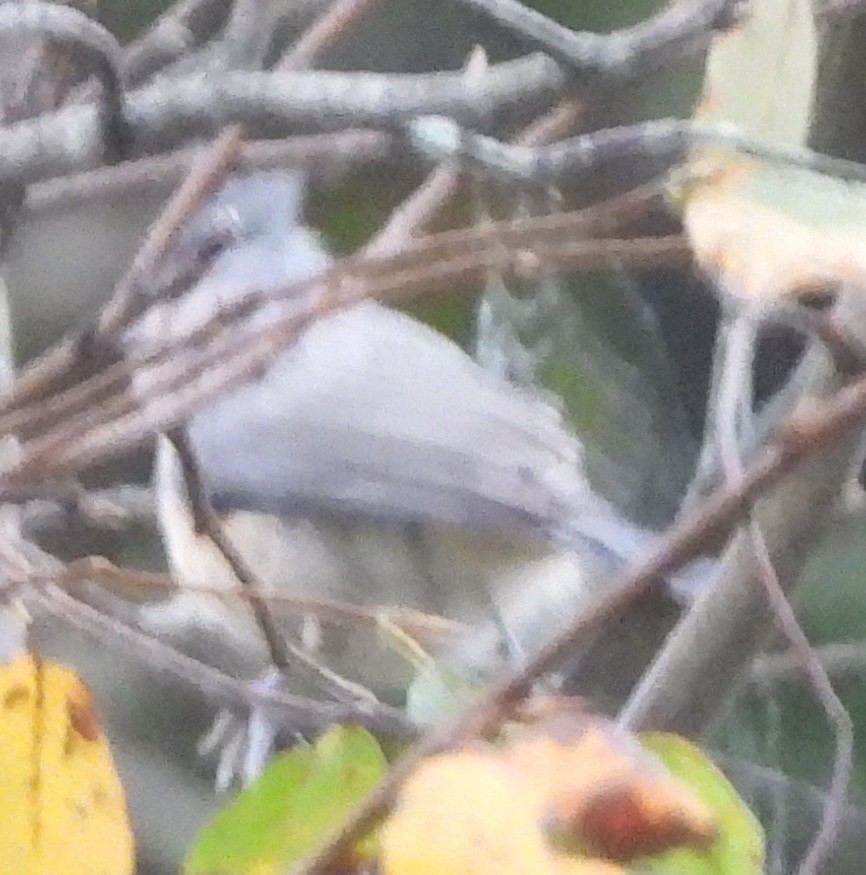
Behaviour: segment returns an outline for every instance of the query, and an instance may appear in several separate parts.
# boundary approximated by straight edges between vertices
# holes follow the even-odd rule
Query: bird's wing
[[[195,417],[190,425],[190,438],[217,506],[267,510],[282,514],[317,512],[362,513],[398,520],[434,519],[450,523],[546,534],[586,498],[579,444],[551,405],[488,374],[446,338],[409,317],[375,304],[366,304],[318,321],[280,358],[265,377],[229,395]]]

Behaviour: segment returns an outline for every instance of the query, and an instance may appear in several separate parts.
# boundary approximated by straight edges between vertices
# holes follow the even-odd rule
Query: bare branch
[[[707,47],[714,32],[736,24],[739,0],[678,0],[656,15],[632,27],[606,34],[575,32],[516,0],[460,0],[465,4],[493,18],[520,38],[531,48],[542,50],[567,67],[580,84],[603,81],[606,86],[619,80],[633,79],[670,66],[685,57]]]
[[[407,125],[410,140],[418,149],[437,159],[460,158],[491,174],[510,180],[546,186],[573,184],[588,173],[596,173],[603,164],[631,157],[640,157],[658,160],[670,165],[683,160],[691,150],[703,146],[729,148],[770,163],[804,168],[849,181],[866,182],[866,166],[858,162],[834,158],[809,150],[762,143],[743,135],[730,125],[706,125],[687,119],[658,119],[594,131],[548,145],[532,147],[506,143],[462,128],[452,120],[444,117],[418,118]]]
[[[831,676],[862,675],[866,670],[866,641],[835,643],[814,647],[815,657]],[[774,653],[757,656],[749,669],[749,681],[757,685],[763,685],[800,680],[804,679],[804,669],[799,659],[788,653]]]
[[[176,147],[195,137],[212,134],[227,124],[240,123],[250,137],[275,137],[307,131],[331,131],[360,126],[391,126],[421,114],[446,113],[471,126],[485,128],[501,113],[519,108],[523,112],[545,106],[561,91],[564,81],[560,69],[544,56],[534,55],[490,67],[480,81],[468,86],[462,73],[397,74],[343,73],[312,71],[278,72],[241,72],[197,74],[181,79],[166,79],[127,94],[126,108],[131,155],[139,156]],[[73,106],[10,126],[0,133],[0,178],[26,183],[95,167],[102,157],[98,111],[90,106]]]
[[[813,648],[797,619],[784,587],[776,572],[766,539],[758,521],[753,518],[748,523],[760,577],[776,623],[783,631],[810,681],[810,686],[823,708],[835,736],[835,748],[832,772],[822,818],[812,841],[797,870],[797,875],[815,875],[824,865],[839,835],[854,766],[854,725],[851,717],[835,690],[826,670],[817,658]]]
[[[42,215],[67,207],[107,202],[115,198],[145,195],[150,192],[168,192],[183,180],[201,154],[201,146],[195,145],[157,156],[130,161],[33,184],[28,191],[24,215]],[[243,142],[240,146],[240,162],[245,169],[286,168],[300,168],[310,176],[339,174],[364,163],[387,157],[391,151],[391,136],[380,132],[352,129],[337,133],[290,137],[283,140]]]
[[[102,85],[103,91],[99,113],[102,156],[111,160],[117,160],[125,154],[128,139],[123,108],[123,91],[120,75],[121,48],[112,34],[82,13],[70,7],[36,0],[26,3],[13,3],[0,5],[0,33],[7,37],[35,34],[73,51],[85,61]]]
[[[837,836],[853,770],[854,730],[852,720],[833,687],[827,673],[816,657],[808,638],[799,623],[787,595],[799,577],[801,566],[786,562],[788,575],[782,580],[775,564],[778,554],[772,554],[761,521],[750,511],[746,520],[757,578],[751,585],[760,585],[767,602],[768,618],[790,644],[810,682],[809,687],[822,706],[835,734],[835,751],[831,780],[821,822],[798,870],[798,875],[814,875],[821,868]],[[750,317],[750,308],[746,306],[725,331],[727,354],[721,366],[720,390],[716,407],[714,431],[726,483],[734,483],[743,476],[743,435],[750,430],[753,415],[752,378],[760,322]],[[808,523],[813,541],[816,534],[826,528],[829,508],[826,500],[803,503],[813,511]],[[843,465],[834,478],[840,494],[848,472],[848,466]],[[733,671],[739,671],[744,664],[739,653]],[[822,488],[818,495],[827,495],[831,502],[834,497]],[[720,695],[719,704],[724,705],[725,695]]]
[[[587,236],[613,231],[641,216],[662,191],[657,185],[651,185],[579,212],[499,223],[490,229],[469,229],[438,234],[414,242],[401,252],[386,258],[353,257],[339,262],[323,276],[283,289],[251,289],[235,309],[223,311],[216,324],[210,324],[176,348],[157,350],[148,359],[131,364],[110,359],[102,362],[93,353],[93,333],[65,342],[32,364],[0,402],[0,430],[27,436],[43,435],[64,418],[67,440],[74,420],[87,429],[122,411],[129,414],[135,406],[125,390],[133,368],[151,367],[167,360],[174,360],[170,376],[199,380],[206,360],[214,362],[219,372],[238,368],[224,348],[214,359],[207,350],[207,341],[280,296],[312,306],[285,320],[282,342],[289,345],[303,326],[304,319],[315,318],[317,306],[348,306],[372,293],[393,301],[440,288],[453,291],[454,279],[479,277],[490,265],[521,275],[543,269],[546,263],[590,266],[616,260],[619,264],[665,262],[688,256],[686,245],[679,238],[649,239],[642,242],[580,239]],[[124,310],[117,301],[125,296],[122,283],[99,319],[104,327],[119,323],[115,314]],[[252,372],[268,365],[270,342],[256,352]],[[337,300],[329,292],[347,280],[350,288]],[[491,246],[491,234],[512,252],[510,266],[500,246]],[[234,351],[245,356],[256,349],[256,340]],[[308,297],[317,293],[328,300],[310,305]],[[110,412],[105,403],[115,395],[116,412]],[[191,354],[198,362],[175,360]],[[537,250],[544,257],[532,259]]]
[[[178,0],[151,25],[147,32],[126,47],[123,63],[123,79],[129,85],[135,86],[161,68],[174,61],[215,31],[225,17],[225,0]]]
[[[241,137],[239,128],[229,127],[215,140],[212,146],[190,170],[189,174],[154,224],[126,274],[119,282],[109,304],[100,315],[96,328],[96,334],[101,337],[115,332],[140,313],[146,303],[145,294],[147,283],[151,281],[159,264],[176,240],[181,228],[202,205],[224,182],[235,166],[240,153]]]
[[[273,617],[266,599],[260,594],[261,586],[244,558],[228,537],[219,519],[209,502],[195,455],[183,429],[177,427],[168,433],[180,460],[185,484],[197,531],[207,536],[220,552],[245,592],[256,622],[263,635],[271,664],[281,671],[296,663],[294,656]]]
[[[668,641],[664,649],[633,695],[620,718],[631,727],[665,728],[687,734],[701,734],[721,710],[756,650],[767,636],[770,621],[765,594],[754,582],[753,540],[748,532],[740,532],[727,550],[717,579],[708,587]],[[846,431],[842,440],[802,464],[796,474],[755,505],[754,513],[767,540],[774,568],[789,587],[795,582],[802,564],[847,476],[860,439],[857,431]],[[815,389],[825,393],[833,391],[842,378],[824,357],[823,364],[814,363]],[[844,398],[850,390],[842,390],[835,401],[828,402],[828,411]],[[800,415],[823,431],[811,412]],[[842,426],[832,415],[827,424]],[[814,415],[821,417],[821,409],[816,407]]]
[[[611,263],[653,265],[688,261],[690,254],[680,236],[639,240],[605,240],[539,244],[510,254],[510,263],[496,245],[448,262],[422,266],[415,272],[395,270],[360,287],[355,276],[351,282],[354,293],[319,301],[313,310],[302,310],[248,336],[208,339],[206,330],[190,338],[187,349],[166,350],[146,361],[136,361],[134,367],[159,371],[146,398],[133,398],[124,389],[131,365],[119,363],[74,388],[62,399],[70,417],[57,422],[56,429],[27,442],[20,462],[0,476],[0,496],[9,488],[15,494],[32,479],[69,472],[100,459],[110,458],[126,447],[137,445],[158,430],[165,430],[185,420],[214,397],[244,383],[270,365],[274,355],[293,342],[315,318],[367,298],[370,292],[382,300],[405,300],[438,287],[453,293],[455,282],[477,280],[486,270],[497,269],[505,275],[526,275],[529,270],[588,268]],[[44,405],[12,414],[13,431],[30,426],[45,413]],[[101,400],[97,411],[90,405],[89,392]],[[310,290],[309,282],[293,289],[297,295]],[[52,417],[60,412],[55,406]]]
[[[329,7],[283,56],[277,66],[285,71],[307,68],[312,62],[316,55],[346,32],[352,25],[377,6],[381,0],[336,0]]]
[[[399,605],[381,605],[367,606],[326,598],[256,590],[255,595],[280,608],[281,613],[290,613],[297,616],[312,615],[327,624],[345,627],[368,626],[371,630],[385,626],[395,628],[425,647],[441,643],[445,636],[466,632],[468,627],[458,621]],[[58,583],[65,587],[70,583],[83,580],[96,583],[108,591],[124,594],[165,596],[179,592],[183,587],[167,574],[118,567],[101,556],[78,559],[66,564],[66,572],[58,577]],[[193,583],[193,590],[219,600],[248,600],[249,596],[245,588],[238,586],[228,588],[212,586],[202,580]],[[89,595],[87,603],[110,612],[110,607],[103,604],[99,598]],[[115,492],[109,489],[106,493],[106,501],[113,500]],[[121,493],[121,506],[126,507]],[[101,499],[101,492],[93,497]]]
[[[866,419],[866,378],[861,378],[841,389],[833,398],[800,415],[780,430],[774,441],[755,458],[736,487],[716,490],[693,515],[672,527],[647,558],[621,577],[618,584],[597,604],[533,656],[519,672],[512,672],[500,680],[487,696],[457,722],[430,732],[411,752],[394,766],[385,782],[355,811],[339,834],[316,853],[301,871],[305,875],[325,875],[364,832],[392,805],[399,788],[423,758],[476,736],[503,719],[517,701],[524,697],[538,678],[557,668],[586,636],[603,628],[656,589],[665,577],[698,555],[720,532],[729,528],[768,489],[815,454],[848,458],[853,435]],[[733,633],[718,638],[729,648],[738,649],[738,626]],[[700,682],[705,695],[714,695],[713,682],[703,675]],[[694,643],[686,658],[693,658],[704,642]],[[668,681],[662,676],[656,683],[663,685]],[[709,629],[702,627],[704,638]]]
[[[298,731],[315,731],[337,723],[352,722],[388,736],[399,737],[413,737],[417,731],[400,711],[384,705],[361,701],[352,703],[324,702],[267,689],[235,679],[105,615],[72,597],[51,582],[52,577],[33,573],[22,595],[24,602],[34,614],[51,616],[60,622],[73,625],[110,649],[117,649],[157,673],[167,672],[196,687],[210,700],[223,707],[245,710],[257,708],[280,725],[295,727]]]
[[[424,228],[455,193],[464,175],[452,161],[446,160],[433,170],[424,182],[415,192],[393,211],[387,222],[379,231],[365,250],[368,255],[381,256],[397,251],[415,234]],[[519,133],[515,140],[518,146],[527,146],[548,142],[573,129],[580,114],[578,101],[566,99]]]
[[[722,755],[713,755],[713,760],[720,766],[753,811],[766,823],[763,814],[779,810],[779,805],[784,806],[785,827],[780,839],[785,846],[777,850],[788,860],[797,859],[804,853],[808,836],[812,835],[820,821],[827,799],[826,794],[819,789],[770,769]],[[847,804],[840,819],[840,836],[825,866],[825,872],[856,874],[861,871],[863,855],[866,851],[866,813],[861,808]]]

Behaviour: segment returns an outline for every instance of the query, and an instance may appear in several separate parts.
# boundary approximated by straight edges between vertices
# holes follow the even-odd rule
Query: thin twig
[[[257,596],[280,608],[281,613],[288,612],[298,616],[313,615],[325,623],[346,627],[395,627],[426,648],[441,641],[447,636],[465,632],[467,628],[464,623],[399,605],[385,605],[367,606],[331,599],[257,589]],[[70,581],[88,580],[116,593],[157,594],[163,596],[176,593],[184,588],[168,574],[143,571],[116,566],[104,557],[96,556],[75,560],[67,564],[66,569]],[[185,586],[221,601],[247,600],[247,590],[240,586],[230,587],[216,587],[201,580]],[[61,586],[66,586],[66,576],[62,576],[57,580]],[[109,501],[114,492],[108,490]]]
[[[364,248],[364,254],[374,257],[397,253],[434,217],[437,211],[456,193],[464,176],[456,162],[446,160],[434,169],[414,192],[393,210],[384,224]],[[486,54],[477,47],[469,55],[463,69],[467,82],[471,84],[488,67]]]
[[[222,179],[236,159],[240,143],[238,130],[229,128],[216,142],[210,151],[193,164],[186,182],[171,201],[155,225],[126,276],[120,280],[111,299],[102,312],[93,331],[65,341],[35,362],[18,378],[0,405],[11,411],[24,399],[39,406],[42,421],[61,416],[70,403],[86,411],[88,402],[97,406],[106,399],[107,391],[129,376],[129,371],[111,346],[109,335],[125,323],[141,304],[142,285],[173,241],[178,228]],[[16,417],[14,412],[7,433],[27,435],[26,417]]]
[[[341,36],[357,21],[374,9],[381,0],[335,0],[330,6],[292,46],[284,54],[277,67],[283,71],[302,69],[310,66],[317,55]]]
[[[835,745],[831,777],[819,827],[797,870],[797,875],[815,875],[823,866],[838,836],[848,799],[848,792],[854,768],[854,728],[852,718],[836,692],[828,675],[801,626],[777,576],[769,549],[758,520],[753,519],[748,522],[761,580],[768,597],[776,623],[780,626],[809,682],[809,687],[818,699],[833,730]]]
[[[391,737],[413,737],[418,731],[399,710],[367,701],[356,701],[351,703],[325,702],[263,688],[259,685],[245,683],[177,651],[154,638],[106,616],[69,595],[51,582],[51,577],[34,572],[27,581],[28,587],[22,594],[25,604],[35,613],[46,614],[80,629],[109,648],[125,654],[158,673],[167,672],[194,686],[216,704],[224,707],[244,710],[259,709],[280,725],[291,726],[301,731],[314,731],[338,723],[351,722]]]
[[[400,786],[425,757],[474,737],[504,718],[540,677],[557,668],[582,639],[607,626],[659,586],[663,579],[697,556],[714,539],[718,531],[728,529],[767,490],[803,460],[849,437],[866,419],[866,378],[861,378],[840,390],[835,397],[794,419],[781,429],[775,440],[753,460],[736,486],[715,490],[695,513],[673,526],[644,560],[625,573],[605,597],[532,657],[519,672],[512,672],[500,680],[482,701],[455,723],[430,732],[412,751],[394,766],[382,785],[354,811],[341,830],[298,871],[298,875],[326,875],[362,835],[375,824],[394,802]]]
[[[752,543],[747,531],[735,533],[721,560],[713,580],[699,594],[691,608],[671,634],[621,712],[620,720],[633,729],[651,727],[695,736],[703,734],[725,710],[746,671],[751,658],[764,643],[773,625],[763,591],[755,585]],[[773,552],[774,564],[782,580],[792,585],[822,529],[848,475],[862,437],[857,426],[846,432],[845,439],[824,447],[822,454],[806,454],[795,476],[785,479],[754,508]],[[850,382],[851,375],[838,369],[819,345],[812,345],[801,366],[809,377],[798,383],[799,397],[808,399],[787,415],[779,414],[783,441],[810,440],[818,419],[859,386],[866,396],[863,380],[838,391],[825,405],[817,399]],[[841,429],[842,422],[830,413],[830,422]],[[767,449],[757,449],[755,459],[765,458]],[[797,434],[800,422],[809,424],[805,433]],[[844,297],[856,301],[857,291]],[[772,448],[780,438],[769,437]],[[729,529],[718,533],[727,537]]]
[[[208,537],[226,561],[237,580],[245,591],[256,622],[264,637],[271,663],[279,670],[285,670],[294,662],[283,635],[277,627],[265,598],[260,595],[261,584],[244,559],[228,537],[207,496],[198,463],[185,432],[180,428],[174,428],[168,434],[180,461],[188,497],[196,531]]]
[[[786,594],[800,570],[790,573],[785,585],[781,582],[760,520],[749,511],[746,518],[758,579],[766,596],[772,618],[786,639],[809,680],[809,686],[823,708],[835,734],[835,748],[830,785],[819,828],[798,869],[798,875],[815,875],[823,864],[837,836],[846,804],[853,767],[854,728],[852,720],[833,687],[827,672],[818,660]],[[728,373],[724,376],[717,412],[716,431],[724,476],[728,484],[734,483],[743,477],[744,467],[740,447],[740,432],[752,415],[752,373],[758,326],[741,317],[733,326],[729,336]],[[821,513],[822,507],[817,505],[815,513]]]
[[[545,271],[545,265],[588,269],[614,262],[636,266],[683,263],[691,258],[686,242],[679,236],[630,240],[580,239],[580,233],[590,233],[640,214],[656,190],[647,188],[631,197],[616,199],[604,208],[495,224],[496,239],[513,250],[507,264],[499,247],[493,249],[479,231],[447,232],[417,241],[398,254],[381,259],[349,258],[337,263],[326,275],[280,289],[251,290],[236,306],[224,310],[177,345],[158,348],[132,363],[120,361],[105,365],[92,376],[67,386],[69,373],[75,362],[76,343],[65,343],[26,370],[0,404],[0,431],[31,436],[47,431],[56,422],[67,417],[66,428],[74,428],[72,420],[78,417],[86,428],[135,407],[133,399],[124,396],[127,382],[135,373],[173,359],[187,370],[172,374],[184,383],[192,380],[201,372],[201,363],[180,360],[212,340],[211,331],[241,322],[250,312],[280,297],[295,299],[314,293],[321,282],[336,287],[348,277],[354,290],[340,302],[345,307],[374,295],[393,303],[440,289],[451,292],[456,281],[471,282],[492,266],[519,276]],[[285,343],[290,343],[301,327],[302,313],[289,320]],[[112,413],[108,405],[113,393],[117,406]],[[258,367],[266,366],[267,358],[263,354],[258,360]],[[247,353],[256,347],[240,344]],[[232,359],[223,359],[221,366],[230,365]]]
[[[6,489],[19,490],[32,479],[66,474],[142,442],[156,430],[165,430],[183,421],[216,396],[244,384],[267,368],[277,354],[293,342],[314,319],[372,296],[384,301],[405,301],[438,288],[453,294],[455,284],[475,281],[493,268],[506,275],[533,276],[547,269],[599,268],[613,261],[627,265],[653,266],[690,262],[689,246],[677,235],[673,237],[630,240],[576,241],[555,246],[551,242],[508,253],[509,261],[505,261],[500,247],[474,252],[445,262],[407,271],[396,270],[362,284],[350,280],[357,290],[336,300],[319,300],[314,309],[284,316],[249,336],[208,338],[206,328],[196,332],[200,342],[207,339],[208,347],[170,348],[152,354],[167,360],[144,398],[122,392],[112,399],[102,398],[97,418],[92,408],[80,408],[53,430],[25,443],[20,461],[0,477],[0,497]],[[118,364],[70,391],[80,401],[88,386],[124,380],[129,366]],[[27,419],[41,411],[28,408],[11,413],[20,428],[28,426]],[[288,295],[310,293],[314,280],[286,289]],[[139,372],[147,362],[136,361]]]
[[[802,847],[804,836],[812,831],[819,822],[827,799],[826,793],[813,785],[790,777],[773,769],[711,751],[711,758],[725,773],[750,807],[757,812],[764,812],[776,808],[779,803],[784,804],[789,827],[782,837],[787,850]],[[860,871],[860,863],[866,850],[866,811],[849,803],[842,814],[842,833],[835,849],[836,853],[826,866],[827,872],[844,873],[856,873]],[[787,865],[782,871],[791,871]],[[768,868],[768,872],[781,871]]]
[[[29,366],[0,401],[0,433],[28,433],[46,429],[55,418],[76,415],[106,399],[112,389],[121,393],[132,372],[125,362],[101,366],[101,370],[83,382],[69,385],[81,340],[62,343]],[[530,252],[542,241],[547,247],[556,246],[558,255],[578,256],[582,245],[591,261],[594,250],[602,261],[611,241],[585,242],[584,237],[612,232],[641,217],[660,196],[661,188],[655,183],[580,211],[498,223],[492,230],[501,242],[516,252]],[[357,286],[364,285],[369,293],[391,289],[391,300],[398,300],[399,281],[414,272],[419,282],[450,282],[450,273],[443,278],[437,264],[470,257],[475,249],[488,244],[488,236],[475,228],[440,233],[414,241],[398,253],[380,259],[361,256],[340,260],[324,278],[326,284],[340,283],[342,276],[351,277],[356,286],[353,301],[364,296]],[[226,329],[234,321],[283,294],[290,301],[315,291],[316,279],[284,289],[252,290],[234,311],[224,311],[193,336],[185,339],[183,346],[193,348],[214,329]],[[158,350],[135,364],[138,369],[156,364],[175,349]],[[616,258],[628,260],[627,250],[640,251],[628,243],[615,253]],[[670,246],[646,241],[660,253]],[[476,255],[481,270],[490,255]],[[569,257],[575,267],[580,257]],[[118,306],[108,302],[106,312]],[[109,321],[104,314],[99,321]]]
[[[837,677],[849,675],[861,675],[866,673],[866,642],[842,642],[813,647],[815,657],[829,675]],[[750,669],[749,680],[757,685],[765,686],[771,684],[800,680],[804,678],[803,666],[799,658],[789,653],[776,653],[757,656]]]
[[[153,192],[168,192],[174,189],[190,171],[194,163],[201,160],[201,145],[194,145],[156,156],[104,167],[34,184],[29,187],[24,216],[39,216],[70,207],[84,207],[92,203],[106,203],[118,198],[146,196]],[[325,172],[334,175],[366,163],[388,157],[392,150],[391,136],[380,132],[358,129],[329,134],[290,137],[279,141],[254,141],[241,143],[239,163],[246,169],[297,168],[312,176]]]
[[[364,250],[369,255],[382,256],[398,250],[415,234],[423,229],[455,194],[463,177],[460,167],[447,160],[436,167],[410,197],[393,210],[388,220]],[[580,104],[575,100],[565,100],[533,122],[517,135],[515,143],[522,146],[532,146],[553,140],[572,129],[580,115]]]
[[[417,729],[399,710],[368,700],[357,700],[350,703],[325,703],[243,682],[174,649],[148,635],[104,614],[73,597],[58,586],[58,582],[68,585],[74,582],[76,571],[28,542],[7,538],[0,541],[0,558],[8,595],[15,593],[32,613],[47,615],[81,630],[109,648],[116,649],[157,672],[168,672],[198,688],[202,693],[225,707],[259,709],[274,720],[301,731],[320,730],[335,723],[352,722],[377,732],[398,737],[416,737]],[[78,565],[78,571],[86,570],[87,565]],[[79,578],[77,582],[86,583],[86,578]]]
[[[239,127],[230,127],[225,129],[190,170],[188,175],[150,230],[125,276],[116,285],[109,304],[102,313],[97,323],[96,334],[104,336],[115,333],[137,315],[146,302],[142,299],[144,290],[155,273],[159,263],[175,244],[183,226],[201,207],[208,197],[223,184],[239,159],[242,139]]]
[[[135,85],[184,54],[208,35],[214,32],[225,17],[225,0],[178,0],[155,21],[142,36],[130,43],[125,50],[123,62],[123,79],[130,85]]]

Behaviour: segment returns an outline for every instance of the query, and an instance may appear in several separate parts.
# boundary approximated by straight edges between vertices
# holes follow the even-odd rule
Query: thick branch
[[[391,126],[421,114],[448,113],[470,126],[487,127],[502,112],[516,108],[525,111],[543,107],[561,91],[565,80],[557,64],[540,55],[535,55],[494,66],[469,82],[463,73],[398,74],[338,73],[311,71],[193,75],[185,79],[164,81],[128,94],[126,108],[131,155],[148,154],[181,145],[192,138],[210,134],[232,122],[242,123],[248,137],[274,137],[306,131],[332,131],[354,126]],[[101,162],[103,148],[97,109],[91,106],[74,106],[0,130],[0,179],[25,183],[94,167]]]
[[[704,732],[720,713],[743,678],[751,660],[771,631],[774,618],[765,592],[757,580],[753,540],[747,528],[737,534],[726,553],[718,575],[677,628],[624,709],[620,719],[630,727],[662,729],[696,736]],[[801,464],[793,475],[755,505],[753,513],[768,548],[773,568],[785,589],[790,591],[796,583],[805,560],[831,515],[831,508],[851,470],[861,442],[859,430],[853,430],[843,439]],[[835,367],[829,354],[813,350],[808,363],[811,393],[828,394],[837,388],[846,376]],[[848,325],[858,324],[849,311],[856,308],[859,292],[853,291],[840,304],[840,318]]]
[[[461,0],[467,5],[490,16],[524,41],[528,47],[544,51],[569,69],[580,82],[595,80],[608,85],[618,79],[630,79],[668,66],[699,49],[707,46],[715,30],[732,25],[736,19],[737,0],[683,0],[673,3],[658,14],[631,27],[607,34],[573,31],[516,0]]]
[[[127,46],[123,63],[124,81],[134,86],[158,70],[180,57],[216,30],[226,15],[224,0],[180,0],[161,15],[142,36]]]
[[[527,662],[521,671],[505,676],[480,703],[456,723],[431,732],[408,756],[395,765],[384,784],[355,811],[339,835],[319,851],[302,870],[303,875],[324,875],[393,802],[398,789],[418,763],[425,757],[473,737],[503,718],[514,704],[526,695],[537,679],[558,667],[588,633],[604,628],[658,586],[662,579],[696,556],[774,484],[806,458],[851,439],[852,431],[861,429],[866,416],[866,377],[842,389],[833,399],[788,425],[769,446],[754,459],[741,481],[735,487],[716,490],[697,512],[673,527],[650,556],[626,574],[599,604],[590,609]]]
[[[82,59],[101,83],[103,90],[98,118],[101,155],[115,161],[123,157],[128,144],[123,109],[123,92],[120,73],[121,52],[119,44],[112,34],[82,13],[72,8],[35,0],[32,2],[0,5],[0,33],[6,38],[19,37],[23,34],[36,35],[66,48]]]
[[[670,165],[685,159],[692,150],[706,146],[733,149],[768,163],[799,167],[850,181],[866,182],[866,166],[857,162],[830,157],[810,150],[762,143],[741,134],[731,125],[706,125],[687,119],[658,119],[594,131],[550,144],[535,147],[507,143],[463,129],[450,118],[430,117],[413,120],[407,127],[409,139],[415,147],[436,159],[459,158],[491,174],[510,180],[545,186],[556,186],[575,182],[582,175],[598,172],[603,165],[629,158],[644,158]]]

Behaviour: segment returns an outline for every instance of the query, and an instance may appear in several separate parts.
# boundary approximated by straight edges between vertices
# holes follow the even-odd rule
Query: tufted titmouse
[[[452,644],[457,660],[483,672],[495,664],[504,631],[511,647],[529,652],[567,623],[621,563],[632,558],[650,538],[591,490],[582,471],[581,446],[550,402],[488,373],[447,338],[406,315],[372,302],[318,320],[276,360],[265,376],[219,399],[188,422],[188,437],[214,508],[223,515],[226,534],[264,585],[277,592],[320,595],[363,604],[398,604],[436,612],[471,624],[471,632]],[[301,192],[298,178],[271,172],[233,180],[202,210],[185,234],[188,241],[228,221],[236,241],[217,258],[197,286],[179,300],[160,302],[129,330],[126,341],[133,354],[181,335],[250,288],[278,287],[325,270],[330,261],[315,235],[299,223]],[[264,640],[244,602],[220,601],[196,591],[196,585],[237,587],[233,573],[212,543],[195,531],[178,457],[169,440],[159,439],[155,478],[160,521],[171,567],[188,590],[151,611],[150,621],[199,637],[204,656],[234,672],[253,675],[268,663]],[[320,656],[329,667],[380,692],[406,681],[402,659],[371,642],[369,631],[325,639]],[[275,302],[260,317],[265,319],[287,305]]]

